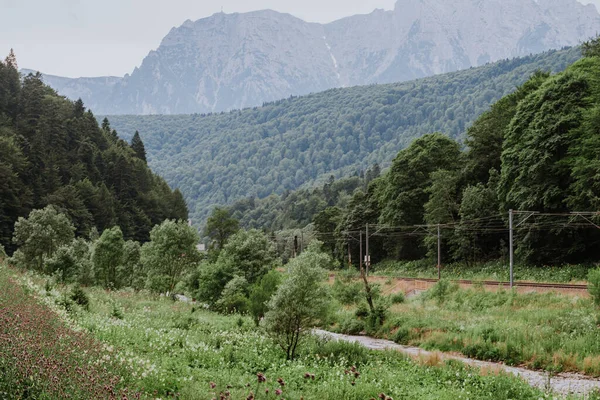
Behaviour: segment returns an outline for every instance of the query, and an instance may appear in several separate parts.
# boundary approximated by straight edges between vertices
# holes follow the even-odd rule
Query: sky
[[[371,13],[375,8],[392,9],[396,0],[0,0],[0,13],[2,20],[0,35],[0,56],[4,57],[13,47],[20,67],[37,70],[47,74],[71,77],[90,76],[122,76],[139,66],[149,51],[157,48],[163,38],[172,27],[179,26],[187,19],[196,20],[221,11],[228,13],[270,9],[288,13],[310,22],[328,22],[351,15]],[[578,0],[584,3],[594,3],[600,10],[600,0]]]

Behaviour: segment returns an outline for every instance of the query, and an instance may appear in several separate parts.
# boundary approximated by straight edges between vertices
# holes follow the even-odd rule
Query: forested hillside
[[[352,175],[376,163],[386,167],[399,150],[407,146],[414,139],[430,132],[441,132],[458,139],[470,124],[493,103],[522,84],[537,70],[556,72],[561,71],[581,56],[578,47],[500,62],[458,72],[405,83],[337,89],[302,97],[283,100],[252,109],[208,115],[142,116],[109,116],[111,124],[127,139],[139,130],[148,152],[150,165],[172,185],[181,189],[188,203],[193,220],[201,224],[214,205],[230,204],[239,199],[247,197],[263,198],[326,180],[332,174],[338,177]]]
[[[443,261],[472,263],[497,259],[507,255],[508,210],[536,211],[537,215],[516,215],[517,256],[524,263],[542,265],[568,263],[598,262],[597,244],[600,240],[599,214],[573,215],[573,211],[596,213],[600,206],[600,140],[598,134],[600,117],[600,39],[584,45],[585,57],[557,75],[538,72],[514,92],[498,101],[467,130],[467,149],[463,150],[457,141],[438,133],[423,136],[398,153],[387,172],[377,179],[372,169],[363,181],[357,177],[329,182],[321,188],[298,191],[260,201],[251,199],[236,203],[229,211],[245,225],[270,229],[298,228],[312,220],[318,236],[343,259],[350,246],[355,258],[359,255],[355,233],[370,223],[378,232],[370,241],[374,262],[384,259],[415,260],[437,253],[436,232],[416,226],[441,224]]]
[[[15,223],[20,216],[26,217],[30,211],[52,205],[69,218],[75,227],[77,236],[87,236],[95,229],[101,231],[119,224],[126,239],[147,241],[152,227],[168,218],[187,219],[187,207],[180,191],[172,191],[164,180],[152,172],[146,163],[144,146],[138,136],[130,145],[121,139],[105,120],[101,128],[91,111],[86,109],[81,101],[70,102],[43,83],[40,74],[21,77],[18,71],[15,56],[11,53],[4,63],[0,62],[0,243],[10,252],[14,248],[11,240]]]

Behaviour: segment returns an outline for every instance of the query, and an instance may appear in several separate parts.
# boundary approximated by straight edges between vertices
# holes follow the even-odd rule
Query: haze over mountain
[[[585,6],[575,0],[422,0],[416,1],[398,0],[393,11],[377,10],[370,14],[353,16],[327,24],[308,23],[290,15],[267,10],[241,14],[218,14],[193,22],[188,20],[181,26],[170,31],[156,51],[151,51],[138,68],[124,77],[70,79],[45,75],[45,81],[60,93],[74,99],[80,97],[98,114],[170,114],[215,112],[259,105],[264,102],[333,88],[376,83],[398,82],[467,68],[506,58],[540,52],[548,49],[577,44],[600,31],[600,16],[593,5]]]

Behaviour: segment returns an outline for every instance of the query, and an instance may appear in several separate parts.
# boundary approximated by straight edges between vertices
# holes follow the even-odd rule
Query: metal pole
[[[360,232],[360,238],[359,243],[360,241],[360,246],[359,267],[362,275],[363,263],[363,246],[362,233],[362,229]]]
[[[365,260],[366,264],[366,274],[368,277],[369,273],[370,260],[369,249],[369,225],[367,222],[366,227],[366,256]]]
[[[437,265],[438,273],[438,280],[441,280],[441,239],[440,226],[438,223],[437,228],[437,243],[438,261]]]
[[[509,252],[510,274],[510,286],[512,289],[514,284],[513,279],[513,268],[514,264],[513,247],[513,211],[511,208],[509,211]]]

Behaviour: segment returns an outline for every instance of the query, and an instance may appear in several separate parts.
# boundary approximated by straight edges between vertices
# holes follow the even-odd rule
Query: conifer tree
[[[134,151],[137,157],[147,163],[145,147],[140,136],[138,131],[136,130],[134,135],[131,141],[131,147]]]

